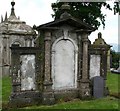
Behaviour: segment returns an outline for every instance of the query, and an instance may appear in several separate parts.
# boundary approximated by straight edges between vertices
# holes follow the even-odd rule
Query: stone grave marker
[[[97,76],[93,78],[93,96],[96,98],[102,98],[104,95],[104,89],[105,83],[104,82],[104,78],[100,76]]]

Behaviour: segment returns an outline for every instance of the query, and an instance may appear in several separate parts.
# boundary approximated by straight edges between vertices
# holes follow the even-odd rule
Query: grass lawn
[[[2,99],[3,103],[7,103],[8,102],[11,91],[12,88],[11,83],[11,78],[9,77],[3,77],[2,80]]]
[[[119,82],[120,78],[120,74],[116,74],[108,73],[107,79],[106,83],[109,89],[111,95],[114,94],[119,94],[120,97],[120,82],[119,84],[120,80]]]
[[[107,83],[106,81],[108,88],[109,86],[110,96],[100,99],[92,100],[87,100],[83,101],[78,99],[72,101],[66,102],[60,102],[54,105],[48,106],[44,105],[34,106],[22,108],[22,110],[25,109],[118,109],[118,101],[120,104],[120,91],[118,87],[118,80],[120,79],[120,75],[116,74],[114,74],[108,73],[107,79]],[[11,90],[11,79],[8,77],[3,77],[2,80],[2,94],[3,104],[7,104]],[[117,98],[115,97],[119,97],[119,99]]]

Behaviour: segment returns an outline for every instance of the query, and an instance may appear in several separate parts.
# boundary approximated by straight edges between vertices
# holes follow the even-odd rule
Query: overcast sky
[[[15,12],[17,17],[20,16],[20,20],[25,21],[27,25],[33,26],[35,24],[37,26],[48,22],[53,21],[53,19],[51,15],[53,12],[51,7],[51,3],[53,3],[57,1],[55,0],[14,0],[16,4],[15,7]],[[105,9],[102,9],[102,11],[106,14],[107,14],[105,25],[106,24],[104,31],[102,25],[98,30],[94,32],[90,35],[89,39],[93,42],[97,37],[98,32],[102,32],[102,35],[105,40],[108,44],[113,43],[118,43],[118,15],[114,15],[114,13],[115,12],[111,11]],[[3,15],[3,19],[7,11],[9,17],[11,10],[11,1],[13,0],[0,0],[0,15]],[[113,1],[111,0],[109,3],[110,3]]]

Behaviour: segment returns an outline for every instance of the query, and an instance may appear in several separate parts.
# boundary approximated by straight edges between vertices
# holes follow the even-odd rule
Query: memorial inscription
[[[21,66],[21,90],[35,90],[35,55],[22,55],[20,56]]]

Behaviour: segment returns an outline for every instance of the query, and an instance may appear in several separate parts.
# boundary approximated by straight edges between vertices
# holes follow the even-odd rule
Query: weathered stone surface
[[[54,92],[55,98],[55,100],[59,100],[62,99],[63,101],[67,101],[68,99],[68,101],[73,99],[78,98],[79,93],[79,89],[77,87],[76,89],[74,88],[72,89],[67,89],[63,90],[65,89],[61,90],[57,90]]]
[[[37,91],[25,91],[27,92],[16,93],[18,92],[12,93],[12,94],[10,98],[10,106],[13,107],[21,107],[31,105],[36,105],[34,104],[38,105],[36,104],[41,104],[42,99],[41,101],[42,96],[41,92]]]
[[[15,13],[13,9],[15,8],[13,7],[12,7],[10,16],[7,19],[7,15],[5,19],[5,20],[0,23],[0,57],[2,57],[0,61],[0,74],[5,75],[10,75],[11,73],[11,52],[10,48],[12,44],[18,44],[22,47],[34,47],[34,42],[36,37],[36,33],[31,26],[27,25],[24,21],[22,21],[16,17]],[[13,13],[15,14],[12,14]]]
[[[75,48],[73,44],[70,40],[65,40],[63,39],[56,43],[52,53],[53,53],[52,56],[52,72],[53,84],[53,88],[54,90],[63,89],[76,88],[77,86],[76,82],[77,76],[75,72],[76,66],[75,68],[76,64],[75,66],[76,63],[74,63],[78,61],[74,60],[78,58],[75,58]]]
[[[43,86],[42,101],[43,104],[50,104],[48,105],[53,104],[55,103],[55,101],[54,94],[52,88],[52,86],[53,82],[52,84],[51,73],[51,32],[47,31],[45,33],[44,43],[45,47],[45,51],[44,66],[44,71]]]
[[[52,105],[55,104],[55,100],[53,92],[49,91],[51,92],[43,92],[42,97],[42,104],[48,105]]]
[[[101,63],[100,59],[101,61],[100,55],[90,55],[90,78],[92,78],[96,76],[100,76],[100,61]]]
[[[21,66],[21,90],[35,90],[35,55],[22,55],[20,56]]]
[[[94,45],[103,46],[108,48],[107,55],[107,71],[110,71],[110,59],[111,61],[110,54],[110,48],[113,46],[111,46],[105,42],[105,41],[102,37],[102,33],[99,32],[98,34],[98,38],[96,39],[95,40],[93,44]]]
[[[22,47],[12,47],[12,81],[13,91],[11,95],[11,102],[16,102],[22,104],[26,103],[31,104],[31,103],[40,101],[40,103],[49,105],[54,104],[56,100],[64,98],[64,99],[68,100],[71,98],[75,98],[79,97],[81,99],[86,99],[91,97],[91,90],[93,89],[94,93],[94,97],[100,98],[102,95],[104,85],[104,81],[99,78],[93,80],[92,88],[91,85],[91,78],[97,75],[102,76],[105,80],[106,68],[106,55],[107,47],[97,45],[91,45],[90,41],[89,41],[88,37],[91,32],[95,30],[94,28],[83,22],[71,16],[64,18],[64,17],[49,23],[44,24],[35,28],[38,32],[38,38],[36,46],[38,46],[33,48],[34,44],[32,39],[33,35],[29,36],[30,32],[26,29],[29,29],[25,24],[20,22],[20,23],[14,32],[12,29],[8,34],[14,36],[15,38],[20,36],[25,40],[24,45],[20,44],[21,41],[14,41],[14,44],[18,44]],[[99,84],[101,89],[100,95],[98,90]],[[13,20],[18,21],[16,17],[13,17]],[[11,23],[12,16],[8,19]],[[4,41],[8,39],[8,36],[4,38]],[[13,28],[17,27],[14,24]],[[23,32],[19,34],[17,33],[23,31]],[[97,84],[97,79],[100,79],[98,82]],[[6,34],[6,31],[3,33]],[[32,46],[29,48],[27,47]],[[96,64],[97,61],[97,66]]]
[[[39,103],[40,104],[42,100],[42,94],[40,89],[39,91],[39,87],[38,85],[41,78],[38,77],[40,71],[38,61],[39,63],[38,56],[39,58],[39,53],[40,49],[35,47],[29,47],[31,48],[25,47],[20,47],[17,45],[12,45],[11,50],[12,48],[12,76],[11,74],[12,80],[12,92],[10,98],[10,103],[14,105],[26,105]]]

